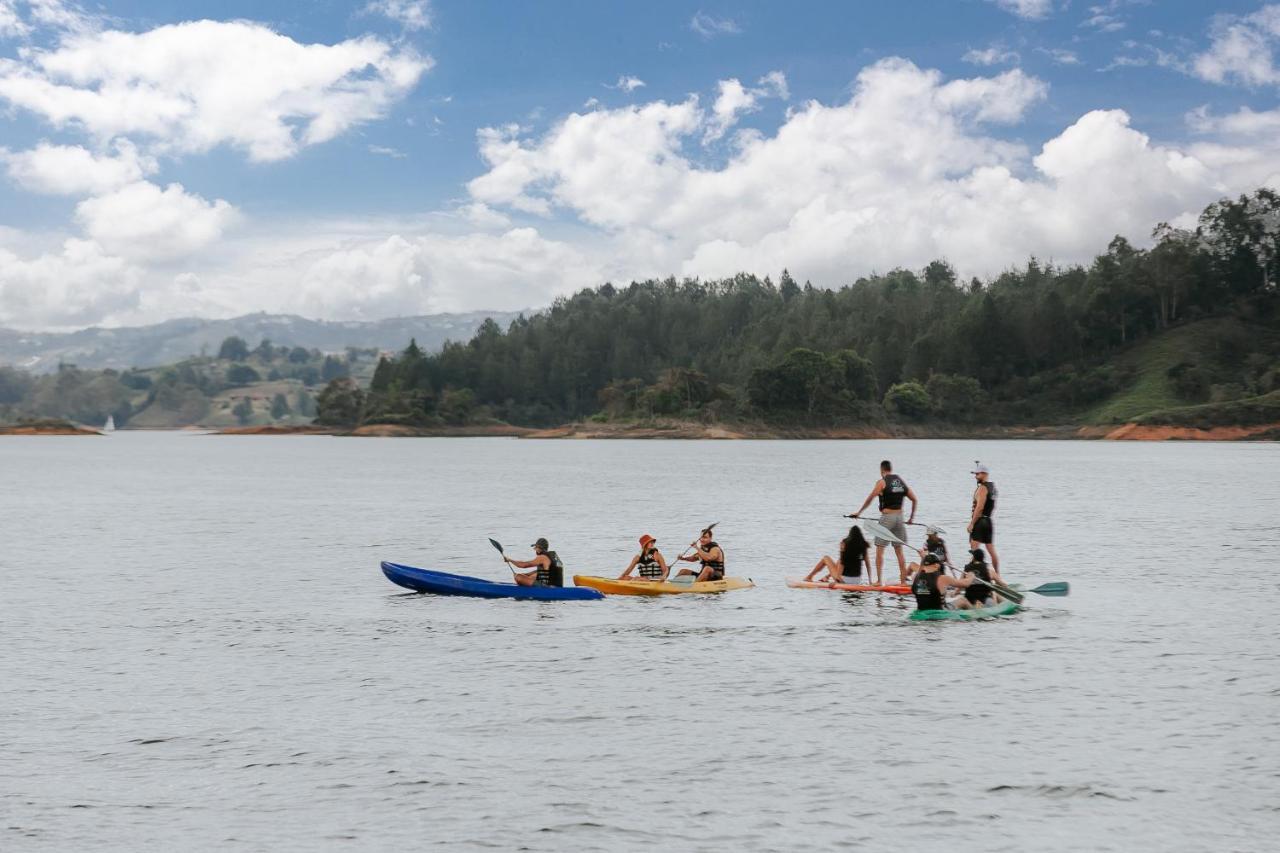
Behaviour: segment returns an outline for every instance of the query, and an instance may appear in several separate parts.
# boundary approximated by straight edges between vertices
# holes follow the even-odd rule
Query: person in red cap
[[[656,546],[656,540],[650,534],[644,534],[639,538],[640,552],[633,557],[626,570],[619,577],[620,581],[630,579],[632,572],[637,570],[640,580],[665,581],[669,574],[669,567],[663,556]]]

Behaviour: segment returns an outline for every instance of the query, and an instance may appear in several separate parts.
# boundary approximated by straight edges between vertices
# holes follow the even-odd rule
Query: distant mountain
[[[150,326],[111,328],[94,327],[70,333],[45,333],[0,329],[0,362],[35,372],[50,372],[62,362],[88,369],[146,367],[168,364],[203,353],[215,355],[225,337],[239,336],[252,347],[265,338],[277,345],[299,346],[337,353],[348,346],[400,350],[413,338],[427,351],[437,351],[446,340],[468,341],[487,317],[504,327],[517,316],[517,312],[472,312],[388,319],[370,322],[338,322],[310,320],[293,315],[252,314],[230,319],[214,320],[191,318],[172,320]]]

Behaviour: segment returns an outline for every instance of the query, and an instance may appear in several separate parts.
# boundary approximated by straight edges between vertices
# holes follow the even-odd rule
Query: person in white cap
[[[975,462],[974,474],[977,484],[973,498],[973,505],[971,519],[967,528],[970,536],[970,549],[976,548],[980,545],[984,545],[990,556],[992,569],[999,575],[999,559],[994,543],[994,529],[992,517],[996,507],[997,495],[996,484],[991,480],[988,466],[979,462]]]

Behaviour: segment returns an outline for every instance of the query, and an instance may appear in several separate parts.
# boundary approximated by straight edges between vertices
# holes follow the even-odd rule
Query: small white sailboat
[[[102,429],[102,433],[113,433],[116,429],[113,415],[109,415]]]

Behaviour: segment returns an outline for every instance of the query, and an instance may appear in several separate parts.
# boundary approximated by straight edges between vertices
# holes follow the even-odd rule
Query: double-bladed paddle
[[[671,565],[674,565],[683,559],[690,548],[696,547],[701,537],[701,532],[698,538],[695,538],[681,553]],[[697,575],[687,576],[677,575],[670,576],[667,582],[684,583],[685,581],[676,580],[681,577],[690,577],[694,580],[687,581],[691,584],[696,579]],[[710,532],[720,522],[714,522],[703,529]]]
[[[506,558],[503,547],[499,542],[492,538],[487,539],[493,547],[497,550],[502,557],[505,565],[514,573],[516,573],[516,568],[512,566],[508,558]]]

